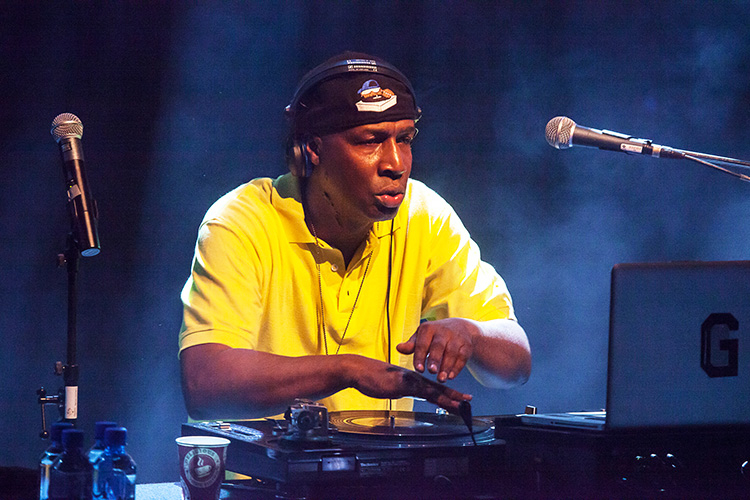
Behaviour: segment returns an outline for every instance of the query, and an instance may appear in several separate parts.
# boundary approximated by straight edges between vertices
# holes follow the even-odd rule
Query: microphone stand
[[[67,338],[66,365],[59,361],[55,363],[54,374],[63,376],[64,388],[59,391],[57,395],[48,396],[46,390],[42,387],[37,390],[39,404],[41,408],[42,430],[40,437],[46,440],[49,436],[46,423],[46,414],[45,410],[47,405],[56,405],[60,413],[61,420],[75,424],[77,420],[79,369],[77,362],[77,278],[80,256],[80,250],[72,233],[68,235],[66,250],[57,256],[58,267],[66,266],[67,274]]]
[[[750,181],[750,176],[746,175],[718,165],[717,163],[740,166],[741,167],[750,168],[750,162],[732,158],[708,154],[665,147],[660,147],[659,152],[654,155],[659,156],[662,154],[669,158],[690,160],[715,169],[733,176],[745,181]],[[629,138],[631,140],[643,142],[646,146],[653,147],[652,141],[648,140]]]
[[[46,424],[46,406],[52,404],[57,405],[61,415],[61,420],[75,424],[78,417],[78,395],[79,367],[77,363],[77,333],[76,329],[77,315],[77,275],[80,256],[93,256],[99,254],[99,244],[96,226],[97,210],[96,203],[88,191],[83,168],[83,153],[79,143],[83,132],[83,126],[79,118],[69,113],[63,113],[54,118],[52,124],[51,133],[60,149],[67,189],[68,205],[71,222],[71,230],[68,236],[65,252],[57,255],[58,267],[66,265],[68,278],[67,295],[67,362],[64,366],[60,361],[55,363],[55,374],[64,376],[64,390],[60,390],[57,395],[49,396],[42,386],[37,392],[41,409],[42,427],[41,438],[49,437]]]
[[[681,153],[695,157],[727,164],[731,164],[738,165],[746,167],[750,167],[750,162],[731,158],[689,151],[681,150],[674,150]]]
[[[722,163],[730,165],[738,165],[744,167],[750,167],[750,163],[742,160],[688,151],[674,150],[684,158],[710,167],[738,178],[744,181],[750,181],[750,176],[725,168],[712,162]]]

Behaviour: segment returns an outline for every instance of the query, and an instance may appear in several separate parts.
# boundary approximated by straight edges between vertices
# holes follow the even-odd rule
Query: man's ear
[[[291,173],[296,177],[309,177],[312,173],[314,166],[318,165],[319,159],[320,139],[316,137],[311,137],[295,139],[290,137],[287,142],[286,157],[287,165]]]
[[[311,164],[315,166],[319,165],[320,161],[320,153],[322,142],[320,138],[316,136],[311,136],[305,143],[306,150],[308,159]]]

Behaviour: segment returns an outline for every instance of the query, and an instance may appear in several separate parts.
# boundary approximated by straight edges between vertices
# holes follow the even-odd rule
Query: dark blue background
[[[55,267],[55,255],[63,249],[68,222],[59,153],[48,130],[55,115],[70,111],[82,119],[89,181],[100,208],[101,255],[81,261],[79,298],[80,426],[92,438],[94,420],[113,419],[130,428],[130,450],[139,464],[139,482],[168,481],[177,478],[175,438],[186,418],[179,385],[177,338],[181,317],[179,292],[189,272],[197,227],[207,207],[222,194],[250,178],[283,174],[282,144],[285,130],[282,111],[304,71],[343,49],[371,52],[392,62],[410,76],[424,113],[414,150],[414,177],[426,182],[453,204],[490,263],[506,278],[534,351],[534,373],[526,386],[506,391],[485,390],[463,374],[453,385],[474,394],[475,414],[519,413],[527,403],[546,411],[600,408],[604,405],[610,268],[619,261],[747,259],[750,236],[750,185],[699,165],[578,148],[557,152],[544,141],[544,126],[553,116],[566,115],[583,125],[626,132],[674,147],[750,159],[750,5],[747,1],[695,2],[416,2],[261,2],[184,5],[173,2],[14,2],[0,6],[1,157],[0,331],[2,335],[0,407],[0,464],[34,467],[43,447],[35,390],[42,385],[54,392],[63,382],[51,374],[54,361],[65,359],[66,272]]]

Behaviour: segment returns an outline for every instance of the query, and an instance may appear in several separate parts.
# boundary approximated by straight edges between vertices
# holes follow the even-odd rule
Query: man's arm
[[[485,386],[497,388],[506,388],[526,382],[531,372],[531,359],[530,348],[525,331],[516,321],[508,319],[500,319],[481,322],[462,318],[449,318],[422,323],[409,340],[398,345],[397,349],[404,354],[414,354],[413,365],[418,372],[428,371],[437,375],[438,381],[443,382],[455,378],[466,365],[476,379]]]
[[[351,386],[368,396],[376,398],[398,398],[408,396],[423,398],[453,412],[457,412],[459,403],[472,397],[430,380],[418,374],[391,364],[356,355],[287,357],[248,349],[235,349],[219,344],[205,344],[187,348],[181,353],[182,387],[189,416],[199,420],[262,417],[282,413],[297,398],[317,400]]]

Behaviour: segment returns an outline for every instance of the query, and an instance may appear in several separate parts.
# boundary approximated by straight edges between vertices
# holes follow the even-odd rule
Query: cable
[[[390,297],[392,273],[393,238],[394,226],[394,221],[392,218],[389,245],[388,275],[386,297],[386,308],[387,344],[388,344],[387,359],[388,364],[392,364],[391,362],[392,336],[391,331],[390,308]],[[389,398],[389,411],[392,411],[392,404],[393,400]]]

